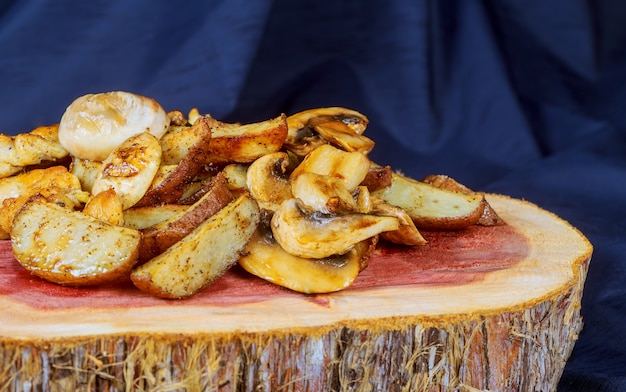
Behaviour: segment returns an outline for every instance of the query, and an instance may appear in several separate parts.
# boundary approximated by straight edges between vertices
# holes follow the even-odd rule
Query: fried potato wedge
[[[249,165],[238,163],[230,164],[224,167],[222,171],[227,180],[229,190],[237,190],[248,189],[247,180],[247,172]]]
[[[320,259],[348,252],[356,243],[378,235],[385,231],[391,231],[399,229],[399,223],[396,217],[354,213],[354,214],[331,215],[316,213],[307,213],[301,208],[297,199],[289,199],[282,203],[280,207],[273,215],[271,221],[271,229],[275,239],[286,252],[299,257]]]
[[[148,189],[143,196],[136,204],[137,207],[144,206],[151,206],[163,204],[176,204],[184,194],[188,186],[198,174],[203,170],[203,166],[208,162],[207,157],[211,141],[211,136],[212,132],[209,119],[202,115],[193,126],[197,134],[194,139],[195,143],[191,145],[186,153],[179,162],[167,171],[167,175]]]
[[[466,186],[446,175],[430,175],[421,180],[424,182],[430,184],[439,188],[466,194],[479,194]],[[477,224],[485,226],[502,225],[506,223],[504,221],[491,206],[485,198],[483,212]]]
[[[442,189],[426,183],[412,179],[398,173],[392,173],[392,184],[388,187],[372,192],[372,195],[379,197],[389,204],[402,208],[407,212],[418,228],[441,230],[454,230],[463,228],[476,224],[482,215],[484,207],[484,195],[478,194],[466,194]]]
[[[133,207],[123,211],[124,217],[124,226],[138,230],[147,228],[170,218],[175,215],[183,213],[191,207],[189,205],[173,204],[164,204],[164,205],[140,207]]]
[[[287,136],[287,124],[286,117],[284,114],[280,116],[266,121],[235,126],[228,124],[213,128],[213,132],[211,140],[210,150],[207,157],[208,162],[218,165],[224,165],[232,163],[249,163],[264,155],[276,152],[282,148]]]
[[[110,153],[108,157],[104,160],[93,184],[92,193],[97,194],[108,189],[114,189],[123,205],[123,209],[129,208],[136,204],[144,195],[151,185],[160,166],[161,158],[161,149],[159,141],[155,136],[147,132],[143,132],[128,138]]]
[[[192,231],[204,221],[227,205],[234,198],[228,189],[226,180],[223,175],[219,174],[212,181],[203,197],[187,209],[175,215],[152,226],[142,229],[142,238],[140,247],[139,258],[140,263],[144,262],[160,254],[172,245],[180,240]]]
[[[124,215],[122,203],[114,189],[109,189],[99,193],[90,199],[85,205],[82,211],[84,213],[100,220],[113,224],[113,225],[124,226]]]
[[[92,192],[93,185],[102,167],[102,162],[98,161],[94,161],[76,158],[77,157],[73,157],[72,161],[69,167],[69,171],[79,179],[82,189],[87,192]]]
[[[370,192],[384,188],[390,186],[392,181],[392,177],[393,171],[390,166],[381,166],[374,164],[372,164],[364,179],[360,185],[366,186]]]
[[[138,288],[143,291],[159,297],[173,299],[190,297],[208,285],[220,276],[238,260],[242,251],[256,229],[260,218],[260,211],[255,200],[247,194],[243,194],[197,227],[185,237],[170,247],[166,251],[147,262],[135,268],[131,274],[131,279]]]
[[[357,277],[363,266],[367,265],[367,261],[375,247],[376,237],[358,243],[345,254],[319,259],[314,259],[299,257],[286,252],[271,236],[264,233],[269,232],[269,228],[262,229],[260,224],[259,227],[245,248],[242,256],[238,262],[245,270],[254,275],[267,281],[298,292],[309,294],[326,293],[335,292],[349,287]]]
[[[21,205],[35,194],[42,194],[48,198],[72,208],[76,208],[89,199],[89,194],[81,189],[80,181],[63,166],[54,166],[44,169],[36,169],[14,175],[10,177],[0,179],[0,239],[8,239],[13,217]]]
[[[64,285],[77,286],[104,284],[128,279],[129,272],[136,263],[141,235],[139,231],[107,223],[83,213],[69,209],[48,201],[43,196],[35,195],[23,204],[15,216],[11,230],[12,248],[15,259],[32,274],[48,281]]]
[[[29,166],[37,165],[45,161],[58,161],[67,157],[69,154],[65,148],[61,145],[58,139],[58,124],[56,125],[38,127],[28,133],[24,133],[13,136],[0,134],[0,178],[4,178],[19,172]]]

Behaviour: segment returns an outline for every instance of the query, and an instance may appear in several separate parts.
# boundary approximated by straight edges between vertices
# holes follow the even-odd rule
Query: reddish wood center
[[[428,243],[417,247],[406,247],[381,245],[371,259],[369,265],[347,291],[357,291],[370,288],[403,285],[457,285],[478,281],[490,272],[511,267],[525,258],[530,248],[525,238],[509,226],[484,227],[476,226],[459,232],[422,232]],[[31,275],[13,259],[10,241],[0,241],[0,294],[38,309],[45,310],[81,308],[131,307],[208,305],[215,306],[225,306],[263,301],[270,296],[299,296],[324,306],[332,294],[308,296],[290,291],[264,281],[249,274],[238,267],[234,267],[205,290],[186,300],[162,300],[140,292],[130,282],[113,286],[82,288],[65,287],[44,281]]]

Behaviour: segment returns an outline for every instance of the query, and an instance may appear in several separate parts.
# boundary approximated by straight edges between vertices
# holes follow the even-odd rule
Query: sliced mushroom
[[[288,129],[287,139],[285,143],[286,148],[299,156],[304,156],[321,145],[330,142],[324,137],[314,127],[319,124],[335,122],[344,124],[357,135],[361,135],[366,128],[369,122],[366,116],[356,111],[340,107],[328,107],[326,108],[319,108],[302,111],[287,117]]]
[[[291,192],[295,198],[299,199],[303,203],[303,208],[310,212],[316,211],[327,214],[331,214],[355,212],[357,208],[355,200],[342,181],[335,177],[314,173],[304,172],[294,178],[291,184]]]
[[[402,208],[388,204],[381,199],[376,197],[372,197],[373,200],[371,213],[376,215],[393,216],[397,218],[399,223],[399,227],[397,230],[384,232],[380,235],[381,239],[394,243],[402,245],[407,245],[412,246],[425,244],[427,242],[415,225],[408,213]]]
[[[346,151],[358,151],[367,154],[374,148],[375,142],[371,139],[361,134],[357,133],[345,123],[340,121],[332,121],[318,124],[314,126],[315,131],[331,144],[340,148]]]
[[[247,186],[251,194],[257,201],[260,207],[271,211],[275,211],[283,201],[292,198],[292,191],[287,172],[287,169],[290,163],[288,154],[284,152],[277,152],[262,156],[250,164],[246,176],[246,180]]]
[[[300,208],[298,199],[289,199],[281,204],[281,206],[274,214],[271,221],[271,228],[275,239],[287,252],[297,256],[308,258],[323,258],[348,252],[356,243],[375,236],[383,232],[399,229],[399,222],[395,217],[360,214],[330,215],[318,213],[307,214]]]
[[[246,246],[238,263],[248,272],[267,281],[298,292],[310,294],[335,292],[349,287],[354,281],[362,269],[367,265],[369,258],[375,247],[377,237],[373,237],[355,244],[346,254],[317,259],[304,258],[290,254],[277,244],[269,231],[269,228],[262,229],[260,224],[256,232]]]
[[[326,144],[317,148],[307,155],[299,165],[295,168],[290,177],[292,181],[299,175],[304,172],[309,172],[334,177],[344,182],[346,188],[349,192],[353,192],[365,178],[370,168],[370,162],[367,156],[359,152],[347,152]]]

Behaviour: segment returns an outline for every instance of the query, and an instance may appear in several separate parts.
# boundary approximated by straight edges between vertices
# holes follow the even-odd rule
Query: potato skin
[[[213,178],[213,180],[210,185],[210,189],[199,201],[195,203],[186,210],[162,222],[142,230],[142,239],[140,245],[139,262],[142,263],[160,254],[175,243],[180,240],[192,231],[204,221],[216,213],[230,202],[234,198],[228,189],[226,179],[221,173]]]
[[[22,205],[15,217],[11,231],[12,247],[14,256],[19,263],[34,275],[51,282],[71,286],[79,286],[96,285],[127,280],[130,271],[136,263],[141,235],[139,231],[106,223],[81,212],[71,210],[50,202],[40,195],[35,195]]]
[[[181,299],[190,297],[211,283],[239,260],[240,253],[248,242],[256,229],[260,219],[260,211],[257,203],[249,194],[244,193],[201,224],[185,237],[170,247],[166,251],[134,269],[131,273],[131,280],[140,290],[158,297],[170,299]]]

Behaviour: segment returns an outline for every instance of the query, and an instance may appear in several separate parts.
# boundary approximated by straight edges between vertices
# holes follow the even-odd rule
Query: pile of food
[[[367,158],[375,143],[363,134],[369,120],[359,112],[339,107],[319,108],[248,124],[226,123],[193,109],[186,115],[176,110],[167,112],[155,100],[124,91],[82,95],[68,106],[58,125],[47,126],[14,136],[0,135],[0,239],[11,239],[14,258],[33,275],[58,284],[76,286],[107,284],[130,280],[142,291],[164,298],[186,298],[203,289],[235,264],[263,279],[298,292],[319,293],[338,291],[351,285],[382,240],[404,246],[420,246],[426,242],[419,230],[457,230],[473,225],[504,224],[482,195],[444,175],[432,175],[418,182]]]

